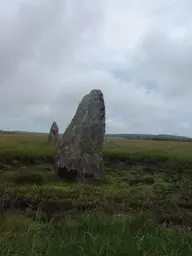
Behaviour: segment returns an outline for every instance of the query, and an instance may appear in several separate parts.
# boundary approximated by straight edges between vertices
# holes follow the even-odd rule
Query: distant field
[[[55,143],[48,145],[47,134],[0,134],[0,254],[8,256],[33,255],[53,256],[74,255],[133,256],[158,256],[192,255],[192,142],[173,142],[108,138],[104,146],[104,156],[107,184],[100,185],[96,184],[69,182],[62,180],[53,173],[53,161],[55,154]]]
[[[107,138],[104,147],[104,153],[107,158],[113,159],[113,158],[118,160],[127,158],[127,161],[141,160],[145,160],[147,159],[153,161],[169,160],[178,161],[184,162],[192,165],[192,142],[165,141],[136,140],[111,138]],[[48,146],[47,139],[47,134],[43,135],[35,134],[0,134],[0,157],[1,161],[6,161],[13,158],[18,159],[23,159],[24,162],[26,158],[27,159],[38,158],[38,159],[43,158],[54,156],[55,152],[55,147],[54,143]]]

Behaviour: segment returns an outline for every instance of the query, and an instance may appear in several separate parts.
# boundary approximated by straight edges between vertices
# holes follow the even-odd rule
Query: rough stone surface
[[[94,89],[88,94],[84,96],[78,107],[74,117],[63,135],[61,142],[57,145],[56,162],[56,166],[57,174],[61,177],[72,180],[83,180],[90,177],[95,178],[100,180],[104,180],[103,146],[104,142],[105,128],[105,106],[103,97],[103,93],[99,90]]]
[[[59,130],[57,123],[55,121],[52,123],[52,127],[51,125],[50,131],[48,136],[48,140],[49,144],[53,139],[56,143],[57,142]]]

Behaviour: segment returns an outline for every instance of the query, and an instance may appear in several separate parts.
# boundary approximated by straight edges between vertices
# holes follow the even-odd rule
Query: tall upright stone
[[[52,124],[51,129],[50,127],[50,131],[48,136],[48,140],[49,144],[53,139],[56,143],[58,139],[59,129],[57,123],[54,121]]]
[[[71,122],[63,135],[62,139],[60,143],[57,147],[56,160],[56,166],[57,174],[61,177],[68,179],[77,180],[83,180],[90,177],[95,178],[99,180],[104,180],[103,148],[105,132],[105,105],[103,97],[101,90],[93,89],[89,94],[85,95],[80,103],[74,116]]]

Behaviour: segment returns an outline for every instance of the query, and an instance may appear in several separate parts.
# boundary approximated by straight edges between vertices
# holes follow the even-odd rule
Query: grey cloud
[[[35,2],[29,1],[25,1],[20,5],[15,5],[15,11],[11,18],[3,17],[0,23],[0,34],[2,39],[0,43],[0,85],[1,105],[2,115],[12,118],[12,115],[17,115],[27,113],[28,118],[34,118],[35,115],[39,115],[39,110],[47,106],[51,109],[52,105],[56,104],[54,96],[58,94],[58,89],[61,85],[63,78],[69,70],[75,56],[82,47],[86,40],[93,38],[102,19],[99,2],[92,8],[87,0],[81,1],[81,5],[78,1],[72,0],[68,0],[48,1],[43,0]],[[31,108],[34,109],[34,116],[30,116]],[[83,35],[89,32],[86,39]]]
[[[191,134],[192,123],[190,118],[192,107],[191,99],[192,93],[190,82],[192,63],[190,57],[192,49],[192,35],[190,31],[191,17],[190,13],[191,1],[160,0],[156,1],[149,0],[145,1],[140,0],[132,1],[121,0],[118,2],[114,0],[95,1],[91,0],[61,0],[55,1],[49,0],[23,1],[19,5],[17,1],[12,0],[6,7],[6,11],[0,20],[0,113],[1,127],[25,130],[47,131],[54,119],[59,124],[60,130],[64,131],[74,114],[79,102],[85,94],[94,88],[99,88],[104,92],[107,114],[107,132],[172,133]],[[156,91],[145,85],[152,82],[159,87]]]
[[[191,74],[192,62],[190,56],[192,53],[192,48],[190,42],[192,43],[192,38],[191,36],[184,38],[180,41],[172,40],[168,38],[165,34],[158,32],[153,31],[153,32],[147,34],[141,45],[136,53],[136,56],[132,64],[134,77],[136,77],[142,81],[146,81],[149,79],[151,79],[157,83],[164,94],[168,97],[181,97],[187,94],[192,91],[192,87],[190,86],[190,82],[192,79],[192,72]]]
[[[53,66],[56,64],[66,60],[67,65],[71,57],[77,50],[83,40],[83,33],[90,29],[90,25],[94,31],[94,26],[97,26],[97,11],[99,6],[92,11],[92,13],[87,0],[83,0],[80,5],[76,0],[60,0],[56,1],[48,0],[41,0],[36,2],[28,1],[24,1],[11,20],[5,18],[1,20],[0,27],[1,40],[0,51],[1,60],[0,65],[0,80],[13,76],[23,62],[35,59],[40,64]]]
[[[16,12],[14,16],[11,21],[6,19],[2,19],[0,25],[0,32],[2,40],[0,47],[0,54],[1,58],[0,67],[1,72],[0,74],[1,80],[3,83],[3,79],[10,78],[19,68],[21,63],[35,54],[35,49],[42,38],[46,31],[49,27],[60,15],[55,15],[62,8],[56,8],[58,4],[52,5],[50,0],[48,4],[43,4],[43,0],[41,3],[37,5],[32,3],[24,2],[20,8]],[[60,3],[63,1],[57,1]]]

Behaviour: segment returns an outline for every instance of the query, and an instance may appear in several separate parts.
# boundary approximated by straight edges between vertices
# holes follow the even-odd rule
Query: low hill
[[[192,138],[187,137],[185,136],[181,136],[165,134],[156,134],[158,135],[152,134],[106,134],[106,137],[112,137],[128,139],[133,139],[150,140],[165,140],[186,141],[191,141],[192,139]]]

